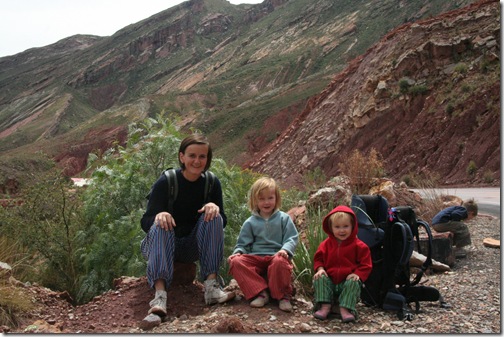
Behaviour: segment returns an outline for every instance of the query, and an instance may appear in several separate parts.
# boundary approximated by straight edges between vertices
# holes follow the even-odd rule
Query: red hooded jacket
[[[323,230],[328,234],[328,238],[321,242],[314,256],[314,268],[315,273],[319,267],[323,267],[334,284],[338,284],[344,281],[349,274],[353,273],[359,276],[362,282],[366,281],[372,269],[372,261],[369,247],[362,241],[357,236],[358,231],[357,218],[352,209],[346,206],[336,206],[323,220]],[[329,218],[334,212],[345,212],[350,214],[354,218],[352,232],[348,238],[340,242],[336,238],[332,233]]]

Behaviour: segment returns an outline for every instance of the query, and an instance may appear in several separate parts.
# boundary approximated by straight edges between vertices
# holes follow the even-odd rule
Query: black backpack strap
[[[205,182],[204,199],[204,203],[207,203],[208,201],[209,195],[211,192],[213,188],[215,180],[215,175],[213,172],[209,171],[205,171],[204,176],[205,174]]]
[[[411,284],[414,285],[418,284],[427,268],[432,265],[432,250],[433,240],[432,233],[430,227],[426,222],[421,220],[417,220],[417,224],[420,226],[424,227],[428,237],[428,249],[427,256],[425,261],[422,265],[421,269],[417,274]],[[419,247],[420,247],[420,243],[419,236],[417,236],[417,242]]]
[[[173,213],[173,205],[176,198],[178,194],[178,183],[176,175],[176,170],[172,168],[165,170],[164,173],[167,179],[168,187],[169,198],[168,199],[168,209],[170,213]]]

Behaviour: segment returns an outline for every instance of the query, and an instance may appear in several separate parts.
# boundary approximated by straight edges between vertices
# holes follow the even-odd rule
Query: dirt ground
[[[126,277],[117,280],[115,289],[96,297],[89,303],[75,307],[68,303],[68,295],[34,285],[27,286],[19,282],[16,286],[23,287],[33,295],[34,308],[28,313],[18,317],[19,328],[0,327],[0,332],[25,333],[247,333],[501,333],[501,296],[500,292],[501,258],[500,249],[484,247],[483,240],[486,236],[500,239],[500,219],[488,216],[479,216],[469,222],[473,240],[467,258],[458,260],[452,270],[441,273],[431,273],[422,279],[421,284],[436,287],[443,295],[452,308],[442,309],[438,302],[421,302],[421,311],[410,321],[399,320],[393,313],[358,304],[359,320],[355,323],[344,324],[336,317],[323,321],[313,318],[311,299],[296,295],[293,300],[294,311],[290,313],[282,312],[274,300],[261,309],[251,308],[234,281],[226,287],[237,294],[236,298],[228,303],[210,306],[204,305],[203,284],[196,281],[189,284],[172,286],[168,291],[168,314],[160,325],[141,328],[141,321],[147,314],[154,291],[148,287],[145,277],[138,278]]]

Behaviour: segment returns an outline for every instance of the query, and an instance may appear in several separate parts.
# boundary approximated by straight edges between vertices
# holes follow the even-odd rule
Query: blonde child
[[[356,304],[360,297],[360,282],[364,282],[372,271],[372,261],[370,251],[367,245],[357,237],[358,228],[356,216],[350,207],[344,206],[336,206],[323,220],[323,230],[328,234],[328,238],[321,242],[314,256],[314,269],[315,273],[313,280],[316,308],[320,308],[313,314],[316,319],[326,320],[331,310],[331,304],[335,304],[332,311],[340,314],[344,323],[355,321],[357,315]]]
[[[262,307],[269,302],[269,297],[278,300],[280,309],[287,312],[292,312],[292,306],[290,302],[292,291],[291,277],[293,267],[291,261],[298,242],[298,232],[289,215],[279,209],[281,205],[280,189],[273,178],[263,177],[255,181],[250,190],[248,205],[252,214],[243,224],[233,253],[228,259],[230,267],[229,272],[237,282],[243,292],[246,299],[251,300],[250,305],[254,307]]]

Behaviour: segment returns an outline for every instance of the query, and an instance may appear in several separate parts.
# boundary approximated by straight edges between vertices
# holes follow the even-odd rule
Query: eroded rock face
[[[444,184],[457,184],[489,180],[498,181],[500,176],[500,81],[497,67],[489,69],[499,63],[500,45],[499,3],[486,1],[431,19],[401,26],[387,35],[362,56],[352,61],[344,71],[338,74],[323,92],[309,101],[304,111],[270,147],[246,166],[282,180],[285,185],[299,185],[304,173],[320,165],[327,177],[338,174],[338,163],[345,160],[355,148],[366,154],[373,147],[385,158],[387,171],[394,179],[409,174],[423,174],[433,171],[439,174]],[[473,161],[475,170],[468,174],[468,166]]]

